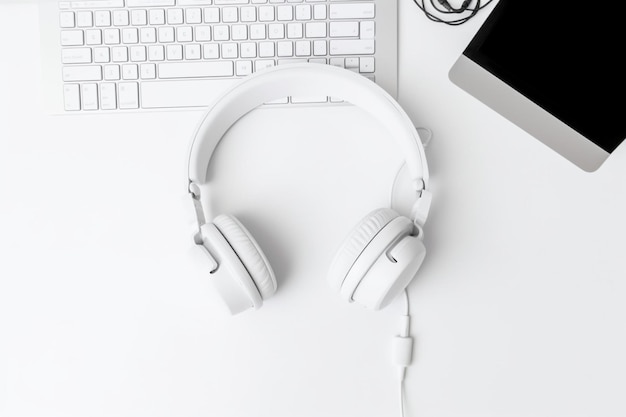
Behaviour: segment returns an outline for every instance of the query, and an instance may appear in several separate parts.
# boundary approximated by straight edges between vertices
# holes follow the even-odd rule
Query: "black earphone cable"
[[[429,20],[436,22],[454,26],[462,24],[466,22],[474,16],[475,16],[477,12],[489,5],[494,0],[488,0],[483,3],[480,0],[464,0],[460,7],[456,8],[449,4],[448,0],[436,0],[439,5],[435,4],[435,0],[430,0],[430,6],[436,13],[429,11],[426,5],[426,0],[413,0],[416,5],[421,9]],[[456,17],[449,19],[441,17],[446,16],[459,15],[464,13],[468,13],[465,16],[456,18]],[[471,7],[472,1],[476,2],[473,7]]]

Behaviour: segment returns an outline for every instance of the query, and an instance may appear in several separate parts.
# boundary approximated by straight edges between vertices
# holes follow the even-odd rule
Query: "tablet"
[[[626,69],[623,63],[625,40],[623,25],[626,2],[611,2],[610,7],[592,2],[527,2],[516,0],[500,0],[449,72],[451,81],[584,170],[592,172],[598,169],[626,136]]]

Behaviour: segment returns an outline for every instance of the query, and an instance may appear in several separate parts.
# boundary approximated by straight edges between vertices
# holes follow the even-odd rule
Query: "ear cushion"
[[[342,285],[351,268],[373,238],[390,222],[401,215],[389,208],[382,208],[371,212],[355,227],[341,245],[332,262],[329,270],[328,277],[329,282],[336,291],[340,291]]]
[[[277,282],[273,271],[267,259],[252,236],[242,224],[235,217],[227,215],[220,215],[215,218],[213,222],[231,246],[248,272],[264,300],[274,294],[277,288]]]

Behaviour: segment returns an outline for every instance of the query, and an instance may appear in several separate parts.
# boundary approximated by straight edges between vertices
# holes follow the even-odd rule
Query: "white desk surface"
[[[0,416],[259,417],[269,416],[374,417],[399,415],[397,382],[389,353],[391,337],[398,332],[399,304],[377,313],[344,303],[327,285],[325,275],[334,250],[347,232],[370,210],[388,204],[390,185],[402,158],[373,122],[366,122],[355,109],[287,110],[290,121],[283,123],[285,112],[257,111],[236,125],[216,153],[217,210],[237,215],[256,236],[278,275],[279,291],[260,310],[229,318],[211,288],[203,260],[191,245],[192,218],[185,195],[185,160],[189,139],[201,112],[175,112],[106,116],[62,117],[45,115],[42,104],[35,5],[12,2],[0,5],[0,340]],[[432,128],[435,136],[428,150],[434,202],[426,230],[427,260],[410,289],[416,350],[407,378],[408,416],[589,416],[626,416],[626,302],[626,148],[620,147],[596,174],[583,172],[452,84],[446,74],[488,13],[484,12],[460,28],[430,23],[410,0],[400,0],[400,102],[417,125]],[[32,25],[23,30],[15,23],[30,16]],[[315,126],[313,118],[326,118],[327,126]]]

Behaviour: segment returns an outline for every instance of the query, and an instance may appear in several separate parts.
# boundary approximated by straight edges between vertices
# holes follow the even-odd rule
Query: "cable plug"
[[[393,342],[393,356],[394,362],[399,368],[399,376],[401,381],[404,380],[406,372],[406,368],[411,364],[412,360],[413,342],[413,338],[409,335],[410,331],[410,316],[403,314],[401,324],[401,331],[399,335],[394,337]]]

